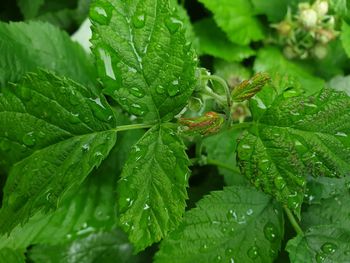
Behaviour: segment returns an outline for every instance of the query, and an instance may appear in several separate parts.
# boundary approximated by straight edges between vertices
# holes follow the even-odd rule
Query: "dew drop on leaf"
[[[183,22],[178,19],[174,17],[169,17],[165,19],[165,24],[171,34],[175,34],[179,29],[183,27]]]
[[[299,206],[299,199],[297,193],[293,193],[295,194],[290,194],[287,199],[287,204],[289,208],[293,209],[297,209]]]
[[[336,250],[338,248],[336,244],[330,242],[326,242],[326,243],[322,245],[321,249],[324,253],[329,254],[333,254]]]
[[[143,109],[141,105],[134,103],[133,103],[130,108],[130,112],[135,115],[141,116],[144,115],[145,111]]]
[[[102,121],[107,122],[111,120],[112,118],[112,116],[110,112],[108,112],[104,106],[99,98],[91,99],[90,97],[90,106],[93,112],[93,115],[98,119]]]
[[[326,258],[324,254],[320,253],[317,253],[315,257],[317,263],[320,263],[324,262]]]
[[[91,147],[87,144],[84,144],[82,147],[82,151],[84,152],[88,152],[90,148]]]
[[[257,258],[259,254],[258,253],[258,248],[256,246],[252,246],[247,252],[248,257],[252,259],[256,259]]]
[[[145,26],[146,18],[145,14],[135,14],[132,19],[132,24],[133,22],[134,27],[139,29],[144,27]]]
[[[222,262],[222,258],[219,254],[216,258],[216,262]]]
[[[90,16],[92,19],[93,20],[101,24],[101,25],[105,25],[109,24],[111,18],[111,14],[113,9],[113,7],[109,7],[105,8],[100,6],[95,6],[90,9]]]
[[[168,91],[167,89],[169,96],[174,96],[178,94],[180,90],[179,89],[179,82],[178,80],[174,80],[174,82],[173,80],[170,86],[169,84]]]
[[[268,222],[264,227],[264,235],[266,239],[272,242],[273,241],[277,238],[277,234],[276,227],[270,222]]]
[[[76,124],[80,122],[79,115],[80,114],[75,114],[71,113],[68,119],[69,122],[73,124]]]
[[[141,89],[134,87],[130,89],[130,93],[136,97],[138,98],[142,98],[146,95],[145,94]]]
[[[116,75],[113,68],[112,63],[112,61],[111,56],[107,50],[100,48],[97,50],[99,51],[100,59],[103,61],[105,70],[105,75],[114,80],[116,80]]]
[[[36,141],[36,140],[34,136],[34,132],[30,132],[26,134],[25,134],[22,139],[23,143],[27,146],[34,146]]]
[[[156,87],[156,92],[159,94],[164,94],[165,92],[165,88],[162,86],[160,85]]]
[[[285,179],[284,181],[283,177],[279,176],[275,178],[274,181],[275,187],[279,190],[281,190],[285,188],[286,184]]]

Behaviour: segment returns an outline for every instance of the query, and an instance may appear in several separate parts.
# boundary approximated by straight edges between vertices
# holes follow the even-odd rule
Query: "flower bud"
[[[318,59],[323,59],[327,56],[328,52],[327,47],[324,45],[319,44],[315,46],[312,50],[313,55]]]
[[[325,0],[317,0],[313,5],[313,9],[315,10],[319,17],[321,17],[327,14],[328,12],[328,10],[329,6],[327,1]]]
[[[224,122],[224,118],[219,114],[215,112],[208,112],[203,116],[192,118],[180,118],[178,122],[182,125],[181,130],[185,133],[189,135],[198,135],[196,134],[204,135],[208,135],[217,133],[221,128]]]
[[[296,57],[297,55],[296,53],[291,46],[286,46],[283,51],[284,55],[289,59],[292,59]]]
[[[291,26],[290,22],[286,21],[283,21],[276,25],[276,28],[279,34],[284,36],[288,36],[289,34],[292,30],[292,24]]]
[[[252,97],[261,90],[270,79],[269,75],[266,73],[258,73],[251,78],[251,79],[241,82],[240,85],[233,89],[231,96],[232,100],[236,102],[242,102],[251,98]]]
[[[312,9],[304,9],[306,10],[302,10],[300,13],[299,19],[302,24],[307,28],[312,28],[316,26],[317,24],[318,17],[316,11]]]

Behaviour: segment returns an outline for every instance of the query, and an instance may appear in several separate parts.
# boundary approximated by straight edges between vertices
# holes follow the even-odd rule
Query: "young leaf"
[[[196,59],[190,44],[186,41],[183,23],[174,12],[169,9],[169,0],[128,0],[124,1],[108,0],[97,0],[91,5],[90,18],[93,23],[92,29],[93,33],[92,41],[93,45],[93,51],[96,57],[100,76],[105,86],[104,92],[111,96],[127,111],[137,116],[143,116],[145,120],[163,119],[168,120],[177,114],[185,105],[194,88],[195,80]]]
[[[6,232],[44,208],[55,207],[60,200],[71,190],[83,182],[86,177],[108,154],[115,143],[117,133],[111,129],[115,127],[115,120],[112,112],[105,99],[93,90],[89,90],[70,80],[61,78],[46,72],[29,74],[20,84],[4,89],[4,93],[0,95],[0,131],[1,141],[0,156],[6,167],[16,163],[10,171],[4,190],[3,206],[0,212],[0,232]]]
[[[310,262],[314,263],[325,262],[331,262],[344,263],[349,262],[350,250],[350,230],[331,226],[325,225],[312,228],[307,231],[304,236],[299,235],[288,242],[286,249],[289,253],[291,263]]]
[[[159,263],[166,262],[209,262],[272,262],[280,248],[283,235],[283,216],[282,211],[278,205],[270,198],[266,195],[250,187],[236,186],[224,188],[224,191],[213,192],[198,203],[197,207],[186,213],[184,220],[180,227],[169,235],[161,244],[160,250],[156,255],[155,262]]]
[[[229,61],[235,61],[239,62],[254,55],[255,51],[248,46],[244,46],[231,43],[227,38],[227,37],[215,23],[212,19],[204,19],[199,21],[194,24],[194,30],[199,41],[199,54],[206,54]]]
[[[95,83],[95,75],[93,65],[89,58],[78,44],[71,41],[68,35],[64,32],[49,24],[40,22],[33,22],[25,23],[21,22],[8,24],[0,22],[0,44],[2,51],[0,54],[0,87],[4,87],[9,82],[17,82],[25,73],[35,71],[39,68],[43,68],[54,71],[59,74],[70,78],[82,84],[90,85]]]
[[[260,108],[261,113],[258,118],[255,110],[252,115],[256,122],[251,129],[245,133],[238,146],[238,157],[241,170],[256,186],[271,194],[298,214],[304,197],[306,180],[306,176],[324,176],[331,177],[348,175],[350,171],[350,138],[350,98],[346,95],[330,89],[325,89],[316,96],[284,98],[284,94],[279,95],[267,109],[261,100],[252,101],[256,108]]]
[[[254,15],[254,10],[252,5],[250,1],[244,0],[238,0],[234,1],[230,0],[219,0],[215,1],[209,0],[199,0],[199,2],[203,3],[207,9],[213,12],[214,18],[218,25],[227,35],[230,40],[234,43],[241,45],[247,45],[252,41],[256,41],[264,39],[264,33],[261,25],[259,21]]]
[[[266,1],[256,0],[252,0],[252,3],[257,14],[265,14],[270,22],[278,22],[284,19],[285,15],[286,15],[288,6],[290,5],[291,0],[272,0]]]
[[[4,248],[0,249],[0,262],[19,263],[25,263],[25,258],[24,253],[18,250],[13,250],[9,248]]]
[[[185,210],[185,201],[187,197],[186,189],[189,172],[188,167],[189,161],[184,150],[185,148],[181,140],[167,124],[152,128],[146,133],[132,149],[128,160],[125,166],[118,184],[118,205],[119,219],[122,229],[128,233],[130,241],[135,245],[136,250],[140,251],[151,244],[160,240],[170,231],[177,227]]]

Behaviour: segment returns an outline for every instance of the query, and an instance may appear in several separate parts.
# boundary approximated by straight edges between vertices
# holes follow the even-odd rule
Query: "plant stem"
[[[304,235],[304,232],[303,231],[296,220],[293,214],[288,207],[285,206],[283,207],[286,214],[291,224],[298,235]]]
[[[146,124],[137,124],[125,125],[119,126],[114,129],[111,129],[116,132],[123,131],[138,129],[150,128],[154,126],[154,124],[148,124],[144,123]]]
[[[224,89],[225,90],[227,103],[228,108],[232,107],[231,106],[231,97],[230,90],[225,80],[218,76],[214,75],[210,75],[208,76],[202,76],[202,79],[206,80],[210,80],[218,82]]]
[[[207,96],[213,97],[216,101],[222,105],[226,104],[225,103],[225,99],[221,96],[214,92],[213,91],[213,90],[208,87],[207,86],[204,90],[204,94],[209,95]]]

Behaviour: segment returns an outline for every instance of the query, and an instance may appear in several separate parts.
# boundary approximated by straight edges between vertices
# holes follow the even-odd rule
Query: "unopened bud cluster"
[[[329,8],[328,0],[317,0],[311,5],[308,3],[300,3],[298,6],[298,13],[293,17],[290,10],[289,10],[285,19],[278,24],[271,25],[278,31],[281,44],[284,46],[284,53],[287,58],[292,59],[294,58],[305,59],[312,57],[319,59],[323,59],[327,54],[327,44],[337,37],[338,33],[335,29],[335,21],[334,16],[328,14]]]

